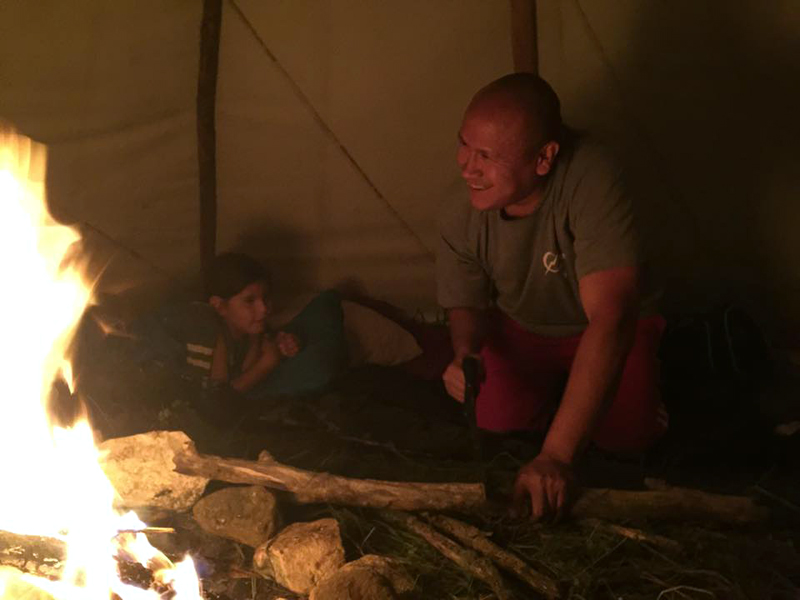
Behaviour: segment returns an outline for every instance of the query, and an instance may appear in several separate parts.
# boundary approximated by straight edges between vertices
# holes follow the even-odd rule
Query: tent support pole
[[[200,34],[200,50],[196,108],[199,191],[200,259],[204,282],[206,284],[210,266],[216,253],[217,208],[216,151],[216,136],[215,117],[219,51],[222,14],[222,0],[204,0]]]
[[[536,6],[536,0],[510,0],[511,30],[511,38],[514,67],[514,72],[521,72],[538,73],[537,17]]]

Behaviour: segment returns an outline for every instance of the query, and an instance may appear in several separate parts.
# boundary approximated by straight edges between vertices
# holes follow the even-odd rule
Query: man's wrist
[[[577,454],[576,448],[571,448],[566,445],[546,439],[538,456],[548,459],[553,460],[566,465],[571,466],[575,459]]]

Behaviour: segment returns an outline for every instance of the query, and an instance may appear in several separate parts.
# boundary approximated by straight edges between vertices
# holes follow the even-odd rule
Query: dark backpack
[[[682,318],[668,325],[663,337],[660,352],[663,379],[667,382],[686,381],[720,380],[756,383],[765,381],[772,369],[770,346],[760,328],[747,312],[735,306],[726,306],[705,313]]]
[[[761,395],[769,381],[772,369],[770,346],[760,328],[747,312],[735,306],[725,306],[705,313],[681,318],[670,323],[665,331],[660,349],[663,397],[670,417],[669,433],[651,460],[662,468],[662,475],[673,477],[688,469],[719,468],[726,463],[739,470],[746,464],[760,465],[764,461],[772,460],[769,430],[760,406]]]

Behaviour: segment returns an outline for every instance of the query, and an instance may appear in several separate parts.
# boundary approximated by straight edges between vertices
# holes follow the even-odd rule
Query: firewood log
[[[762,522],[768,518],[769,512],[767,508],[757,505],[750,497],[714,494],[688,488],[670,487],[666,489],[639,491],[632,490],[590,489],[585,490],[572,509],[572,515],[577,518],[597,518],[613,521],[667,520],[674,521],[694,521],[736,524],[746,524]]]
[[[349,478],[330,474],[308,471],[281,464],[264,456],[260,461],[229,459],[208,455],[202,455],[191,449],[175,455],[174,460],[177,472],[202,476],[231,483],[254,484],[285,491],[298,503],[329,503],[356,506],[405,510],[448,510],[472,512],[484,505],[486,501],[484,485],[477,483],[435,483],[399,482]]]
[[[65,542],[56,538],[40,536],[18,534],[4,531],[0,531],[0,565],[13,567],[25,573],[54,580],[60,578],[64,572],[67,553],[67,547]],[[121,581],[146,589],[153,585],[153,576],[150,570],[136,562],[117,559]]]
[[[259,485],[287,492],[291,499],[300,503],[324,503],[412,511],[452,511],[468,514],[485,510],[492,513],[505,511],[505,505],[487,501],[484,485],[479,483],[429,483],[388,481],[349,478],[322,472],[307,471],[279,463],[265,452],[259,461],[227,458],[198,454],[193,445],[174,457],[177,472],[233,483]],[[605,489],[585,489],[570,512],[576,518],[598,518],[610,521],[663,520],[697,521],[742,524],[762,522],[770,515],[766,508],[758,505],[749,497],[721,495],[690,489],[671,487],[666,489],[637,491]]]

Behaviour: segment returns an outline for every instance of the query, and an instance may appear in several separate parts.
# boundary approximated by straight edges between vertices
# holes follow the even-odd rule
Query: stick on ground
[[[559,598],[561,594],[558,583],[554,579],[536,571],[517,556],[491,541],[476,527],[458,520],[442,515],[426,515],[426,519],[436,527],[446,532],[457,539],[462,543],[482,553],[503,569],[515,575],[545,597],[550,599]]]
[[[63,576],[66,564],[67,550],[66,543],[60,539],[40,536],[18,534],[4,531],[0,531],[0,565],[12,567],[29,574],[50,579],[58,579]],[[117,559],[122,581],[147,589],[153,584],[152,572],[140,564],[130,561]]]
[[[666,549],[676,551],[681,549],[681,544],[675,540],[641,530],[605,522],[598,519],[583,519],[578,522],[583,527],[605,530],[610,532],[635,541],[646,543]]]
[[[196,475],[227,482],[259,485],[288,492],[294,500],[300,503],[329,503],[354,506],[403,510],[452,510],[462,512],[474,512],[486,504],[485,487],[479,483],[433,483],[399,482],[349,478],[299,469],[270,460],[268,455],[263,453],[260,461],[231,459],[199,454],[193,447],[173,457],[176,469],[180,473]]]
[[[400,482],[350,478],[300,469],[279,463],[263,452],[259,462],[198,454],[192,446],[174,458],[177,471],[227,482],[260,485],[289,492],[290,497],[301,503],[329,503],[355,506],[415,511],[450,511],[473,513],[487,508],[485,489],[481,483],[434,483]],[[571,511],[575,518],[600,518],[608,521],[653,520],[710,521],[737,524],[762,523],[769,515],[768,509],[758,505],[749,497],[713,494],[697,490],[672,487],[664,490],[636,491],[605,489],[586,489]]]
[[[389,520],[401,523],[421,537],[447,558],[455,563],[465,571],[484,582],[491,588],[499,600],[511,600],[513,596],[503,583],[502,577],[491,561],[471,550],[463,547],[414,516],[403,513],[396,512],[394,513],[384,514]]]
[[[642,520],[660,520],[708,521],[737,524],[746,524],[762,522],[768,518],[769,512],[767,508],[757,505],[750,497],[713,494],[698,490],[674,487],[661,490],[635,491],[603,489],[588,489],[584,491],[572,509],[571,514],[576,518],[598,518],[611,521]]]

